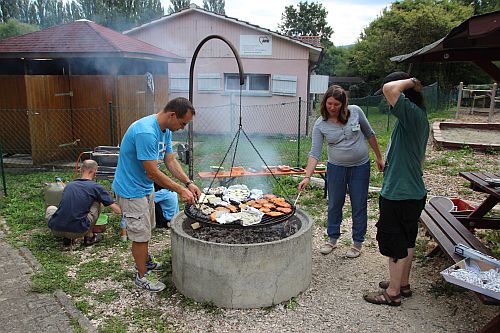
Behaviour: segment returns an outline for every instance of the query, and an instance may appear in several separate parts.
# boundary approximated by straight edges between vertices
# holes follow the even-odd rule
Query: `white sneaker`
[[[320,248],[320,253],[324,254],[324,255],[328,254],[334,250],[337,246],[337,244],[334,244],[330,242],[326,242],[328,243],[324,243]]]
[[[137,287],[145,289],[151,292],[159,292],[165,289],[166,285],[160,281],[149,271],[141,278],[139,277],[139,273],[136,273],[135,284]]]

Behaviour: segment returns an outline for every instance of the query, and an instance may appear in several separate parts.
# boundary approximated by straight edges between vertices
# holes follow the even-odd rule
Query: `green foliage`
[[[225,13],[225,0],[203,0],[203,8],[206,10],[216,13],[224,15]]]
[[[292,5],[285,7],[285,10],[282,14],[282,21],[278,26],[282,33],[289,36],[320,36],[321,40],[321,44],[325,47],[332,45],[330,38],[334,30],[328,25],[326,18],[328,13],[321,3],[309,3],[306,1],[297,3],[297,9]]]
[[[337,76],[352,76],[355,74],[353,69],[349,66],[350,52],[350,48],[341,47],[337,47],[332,45],[326,49],[324,56],[316,71],[317,73],[322,75]]]
[[[190,0],[170,0],[171,4],[168,9],[168,14],[171,14],[182,10],[183,9],[188,8],[190,5]]]
[[[164,15],[164,11],[159,0],[133,0],[129,1],[123,0],[116,1],[96,0],[76,0],[82,10],[83,17],[110,28],[119,31],[126,30],[138,25],[155,19]]]
[[[453,1],[421,0],[414,1],[408,0],[394,2],[389,9],[385,9],[380,17],[370,23],[361,35],[358,43],[353,46],[351,62],[357,73],[375,86],[379,86],[383,77],[394,70],[404,70],[403,65],[392,62],[388,59],[396,55],[408,53],[433,42],[443,37],[453,28],[472,15],[472,8]],[[447,78],[456,83],[455,78],[449,76],[450,72],[456,71],[459,66],[452,65],[444,66],[439,71],[437,65],[425,64],[425,69],[418,67],[412,71],[424,82],[429,83],[437,80],[442,81]]]
[[[500,2],[497,1],[499,0],[472,0],[474,1],[468,0],[455,0],[458,2],[463,4],[464,5],[468,6],[472,6],[474,10],[474,15],[477,15],[486,13],[498,10],[500,10]]]
[[[37,26],[19,22],[17,19],[11,18],[5,23],[0,23],[0,39],[3,39],[16,36],[25,34],[39,30]]]
[[[10,18],[15,18],[22,22],[37,25],[43,28],[65,23],[72,22],[81,18],[85,18],[118,31],[126,30],[130,28],[149,21],[164,15],[164,11],[162,6],[160,0],[119,0],[115,1],[99,0],[73,0],[69,1],[61,0],[14,0],[0,3],[0,22],[5,22]]]

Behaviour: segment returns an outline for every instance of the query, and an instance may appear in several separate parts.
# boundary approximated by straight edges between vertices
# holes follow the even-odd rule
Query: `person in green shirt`
[[[381,291],[365,294],[364,298],[367,302],[395,306],[401,305],[401,297],[410,297],[412,293],[409,282],[411,266],[418,229],[418,220],[425,205],[427,192],[422,178],[423,174],[422,169],[429,132],[429,125],[421,91],[422,83],[417,79],[404,72],[395,72],[390,74],[384,79],[382,91],[390,107],[390,111],[397,119],[387,151],[386,162],[384,169],[384,178],[379,200],[379,219],[377,223],[377,239],[380,253],[388,258],[389,266],[389,281],[381,281],[379,284]]]

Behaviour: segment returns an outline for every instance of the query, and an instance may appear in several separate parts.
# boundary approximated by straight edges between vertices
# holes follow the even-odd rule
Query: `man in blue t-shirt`
[[[121,214],[121,209],[114,201],[107,190],[101,185],[93,181],[97,170],[97,163],[93,160],[85,160],[81,167],[81,177],[67,184],[64,188],[61,200],[58,207],[54,206],[49,206],[46,211],[46,217],[49,227],[54,235],[63,238],[63,245],[70,245],[72,239],[84,237],[83,244],[87,246],[92,245],[100,240],[92,230],[99,216],[101,209],[101,204],[108,206],[117,214]]]
[[[397,118],[387,151],[386,162],[384,169],[384,178],[379,199],[379,219],[376,225],[377,229],[377,239],[380,253],[389,258],[389,280],[379,282],[380,291],[364,295],[364,299],[369,303],[401,306],[401,297],[409,297],[413,294],[410,288],[409,279],[416,238],[418,231],[418,220],[425,205],[427,191],[424,184],[422,167],[429,135],[429,125],[422,95],[422,83],[417,79],[404,72],[394,72],[385,77],[382,91],[390,107],[391,113]]]
[[[183,129],[192,119],[195,114],[195,110],[190,101],[180,97],[169,101],[163,110],[159,113],[144,117],[134,122],[127,130],[121,142],[119,158],[114,180],[112,186],[113,190],[117,195],[117,199],[122,209],[126,225],[128,238],[132,241],[132,254],[134,258],[137,270],[135,281],[136,286],[154,292],[158,292],[164,289],[165,285],[149,274],[151,270],[157,269],[159,266],[149,254],[149,241],[151,237],[151,232],[155,227],[154,190],[154,183],[177,193],[181,200],[189,204],[195,204],[202,191],[187,176],[173,153],[171,132]],[[163,160],[167,168],[173,177],[180,181],[183,185],[176,183],[158,168],[158,160]]]

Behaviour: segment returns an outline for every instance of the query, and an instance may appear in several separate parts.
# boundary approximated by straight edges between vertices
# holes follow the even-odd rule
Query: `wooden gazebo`
[[[400,62],[416,63],[425,62],[439,62],[443,63],[452,62],[472,62],[483,70],[492,77],[495,81],[500,83],[500,68],[493,63],[500,60],[500,10],[485,14],[474,16],[470,18],[451,30],[445,37],[419,49],[407,54],[395,56],[390,58],[391,61]]]
[[[16,37],[0,40],[0,142],[4,153],[31,153],[34,165],[71,157],[83,150],[102,145],[117,145],[125,131],[131,123],[142,116],[156,112],[165,105],[168,99],[168,63],[186,61],[172,53],[86,20],[81,20]],[[72,149],[60,149],[68,146]]]

